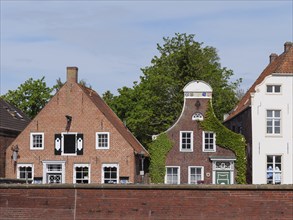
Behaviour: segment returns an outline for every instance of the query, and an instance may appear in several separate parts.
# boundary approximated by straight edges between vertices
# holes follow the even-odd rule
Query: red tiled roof
[[[93,90],[79,84],[81,88],[87,95],[97,107],[113,125],[118,131],[125,139],[132,146],[136,153],[139,153],[144,152],[144,155],[148,158],[149,154],[146,150],[141,144],[133,135],[128,129],[122,122],[119,118],[112,110],[97,93]]]
[[[279,74],[280,75],[291,75],[293,72],[293,43],[285,43],[290,46],[289,47],[288,49],[279,56],[276,57],[263,71],[254,83],[239,102],[235,108],[234,108],[230,114],[225,120],[225,121],[229,121],[230,120],[249,107],[251,103],[251,93],[255,91],[255,87],[262,82],[265,78],[266,77],[275,73]]]

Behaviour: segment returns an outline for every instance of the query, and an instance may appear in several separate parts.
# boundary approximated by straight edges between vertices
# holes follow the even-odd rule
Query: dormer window
[[[195,113],[194,115],[193,113],[192,120],[195,121],[203,121],[204,118],[202,114],[200,113]]]
[[[281,92],[281,85],[267,85],[267,93],[274,94],[280,94]]]

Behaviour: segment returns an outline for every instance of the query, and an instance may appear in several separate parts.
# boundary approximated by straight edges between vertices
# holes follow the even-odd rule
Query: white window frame
[[[27,180],[25,179],[27,178],[20,178],[20,167],[31,167],[32,171],[32,178],[26,179],[29,181],[33,182],[34,178],[34,167],[33,163],[18,163],[17,166],[17,179]]]
[[[74,164],[73,169],[73,183],[78,184],[89,184],[90,182],[90,175],[91,177],[90,172],[90,164],[79,163],[75,163],[77,164]],[[87,176],[88,183],[77,183],[76,180],[76,168],[79,167],[87,167],[88,169],[88,178]],[[83,179],[86,179],[84,176]]]
[[[200,176],[201,174],[201,179],[197,181],[204,181],[204,167],[202,166],[188,166],[188,184],[199,184],[197,183],[191,183],[191,169],[196,169],[200,168],[201,169],[201,173]]]
[[[166,166],[165,169],[165,181],[164,179],[165,184],[176,184],[174,183],[168,183],[167,180],[168,179],[167,176],[167,169],[170,168],[176,168],[177,170],[177,184],[180,184],[180,166]]]
[[[110,132],[96,132],[96,149],[109,149],[110,147]],[[99,144],[99,135],[107,135],[107,146],[105,147],[100,147]]]
[[[203,131],[202,134],[202,148],[203,152],[216,152],[216,133],[211,131]],[[212,133],[213,135],[213,149],[206,149],[205,147],[205,143],[206,137],[205,139],[205,134],[210,134]]]
[[[75,153],[64,153],[64,146],[65,148],[64,143],[65,139],[64,136],[67,135],[75,135],[75,138],[77,138],[77,134],[79,133],[75,132],[62,132],[61,135],[62,142],[61,149],[61,155],[70,156],[76,156],[77,154],[77,139],[75,142]]]
[[[273,157],[272,168],[271,172],[272,174],[272,183],[270,184],[282,184],[282,172],[283,168],[282,161],[282,155],[267,155],[266,158],[266,183],[269,184],[268,181],[268,175],[269,171],[268,170],[268,165],[271,163],[268,163],[268,156],[269,156]],[[282,162],[278,163],[276,161],[276,157],[280,157],[281,161]],[[278,170],[276,169],[277,165],[279,169],[281,165],[281,169]],[[279,175],[281,176],[276,176]]]
[[[65,165],[66,161],[43,161],[43,184],[47,184],[47,174],[53,172],[51,173],[56,173],[56,171],[48,171],[48,165],[55,164],[61,164],[62,170],[61,172],[59,171],[62,175],[61,183],[65,183]]]
[[[269,94],[282,94],[282,85],[278,84],[269,84],[267,85],[266,86],[266,93]],[[276,92],[275,90],[276,86],[279,86],[280,88],[280,92]],[[272,87],[272,91],[270,93],[268,90],[268,86],[271,86]]]
[[[115,163],[111,164],[104,163],[106,164],[102,164],[102,170],[101,175],[102,173],[102,179],[101,177],[102,181],[102,184],[108,184],[110,183],[105,183],[104,172],[104,168],[107,167],[116,167],[117,171],[116,182],[115,184],[118,184],[119,182],[119,164]]]
[[[266,131],[266,135],[280,136],[282,133],[282,111],[279,109],[267,109],[266,112],[266,127],[265,125]],[[272,122],[272,126],[269,127],[272,127],[272,133],[268,133],[268,121],[271,120]],[[278,133],[275,132],[275,128],[278,126],[275,126],[275,122],[278,121],[279,119],[279,122],[280,132]],[[278,111],[280,112],[280,117],[275,117],[275,112]],[[272,111],[272,117],[268,117],[268,111]]]
[[[44,150],[44,133],[42,132],[31,132],[30,135],[30,150]],[[42,147],[34,147],[34,136],[37,135],[41,135],[42,137],[42,143],[41,141]]]
[[[180,151],[183,152],[193,152],[193,131],[180,131]],[[190,149],[183,149],[182,146],[183,143],[182,142],[183,137],[181,136],[185,133],[190,133]]]

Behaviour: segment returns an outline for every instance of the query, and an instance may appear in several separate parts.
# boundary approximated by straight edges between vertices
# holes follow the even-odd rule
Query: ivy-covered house
[[[182,112],[178,120],[165,132],[159,135],[153,135],[153,142],[150,146],[149,151],[151,156],[150,173],[152,182],[163,182],[166,184],[197,184],[201,183],[208,184],[224,184],[245,183],[246,162],[245,157],[245,143],[243,137],[230,131],[225,127],[221,123],[214,115],[212,107],[212,88],[206,82],[200,81],[192,81],[185,86],[183,90],[184,94],[184,104]]]

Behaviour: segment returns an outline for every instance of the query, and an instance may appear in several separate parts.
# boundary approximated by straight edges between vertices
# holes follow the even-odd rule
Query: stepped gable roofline
[[[145,153],[144,154],[144,156],[149,157],[149,153],[134,136],[122,122],[119,118],[113,111],[98,94],[98,93],[93,90],[82,85],[78,84],[79,86],[84,92],[92,101],[97,107],[113,125],[118,131],[133,148],[137,154]]]
[[[29,117],[24,114],[21,110],[5,101],[4,99],[0,98],[0,129],[13,131],[20,132],[29,124],[31,120],[30,121]]]
[[[260,84],[267,76],[272,75],[284,76],[288,76],[292,75],[293,71],[293,43],[291,42],[286,42],[284,45],[284,52],[280,55],[274,58],[259,76],[243,97],[225,120],[225,122],[230,120],[251,106],[251,93],[254,93],[255,91],[256,86]]]

